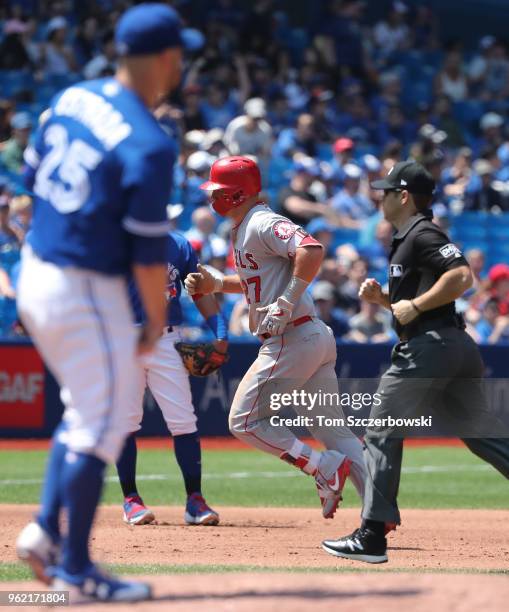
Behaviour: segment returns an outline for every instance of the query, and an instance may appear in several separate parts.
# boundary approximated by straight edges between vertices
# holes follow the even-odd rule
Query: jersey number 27
[[[82,140],[76,139],[69,143],[67,131],[62,125],[51,125],[44,134],[44,140],[49,149],[38,169],[33,193],[46,200],[59,212],[64,214],[74,212],[81,208],[90,195],[90,185],[89,172],[98,165],[102,158],[101,153]]]
[[[241,281],[241,285],[246,298],[248,304],[257,303],[261,302],[261,280],[260,276],[254,276]],[[253,291],[250,292],[250,287],[253,287]],[[250,293],[255,295],[250,295]]]

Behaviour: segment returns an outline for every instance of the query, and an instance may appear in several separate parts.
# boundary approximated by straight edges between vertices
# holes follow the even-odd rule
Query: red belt
[[[297,327],[308,322],[313,320],[313,316],[305,315],[295,320],[290,322],[288,325],[293,325],[291,326]],[[270,333],[265,333],[260,335],[261,338],[265,340],[272,337]]]

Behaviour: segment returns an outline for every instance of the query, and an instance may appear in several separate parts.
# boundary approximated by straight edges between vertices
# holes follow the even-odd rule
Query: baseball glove
[[[217,351],[212,343],[200,343],[194,344],[190,343],[180,342],[175,344],[175,348],[179,353],[185,367],[192,376],[207,376],[218,370],[228,359],[228,354]]]

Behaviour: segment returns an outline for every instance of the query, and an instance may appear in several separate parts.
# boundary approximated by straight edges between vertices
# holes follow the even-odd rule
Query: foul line
[[[490,465],[459,465],[441,466],[426,465],[414,467],[402,467],[402,474],[438,473],[473,472],[480,472],[489,471],[493,469]],[[204,480],[210,480],[230,478],[233,479],[244,479],[260,477],[269,479],[276,478],[289,478],[306,476],[298,471],[255,471],[253,472],[235,472],[216,474],[210,474],[204,475]],[[182,477],[180,474],[142,474],[135,477],[141,481],[169,481],[176,480],[180,481]],[[43,481],[42,477],[35,479],[10,479],[0,480],[0,486],[31,485],[40,485]],[[118,482],[118,477],[115,475],[105,477],[105,482]]]

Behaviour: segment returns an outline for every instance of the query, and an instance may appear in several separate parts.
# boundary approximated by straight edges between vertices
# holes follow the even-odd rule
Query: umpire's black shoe
[[[322,548],[327,552],[335,556],[370,563],[380,563],[387,562],[388,558],[386,553],[387,547],[387,542],[385,537],[379,537],[371,531],[366,528],[359,528],[349,535],[337,540],[326,540],[322,542]]]

